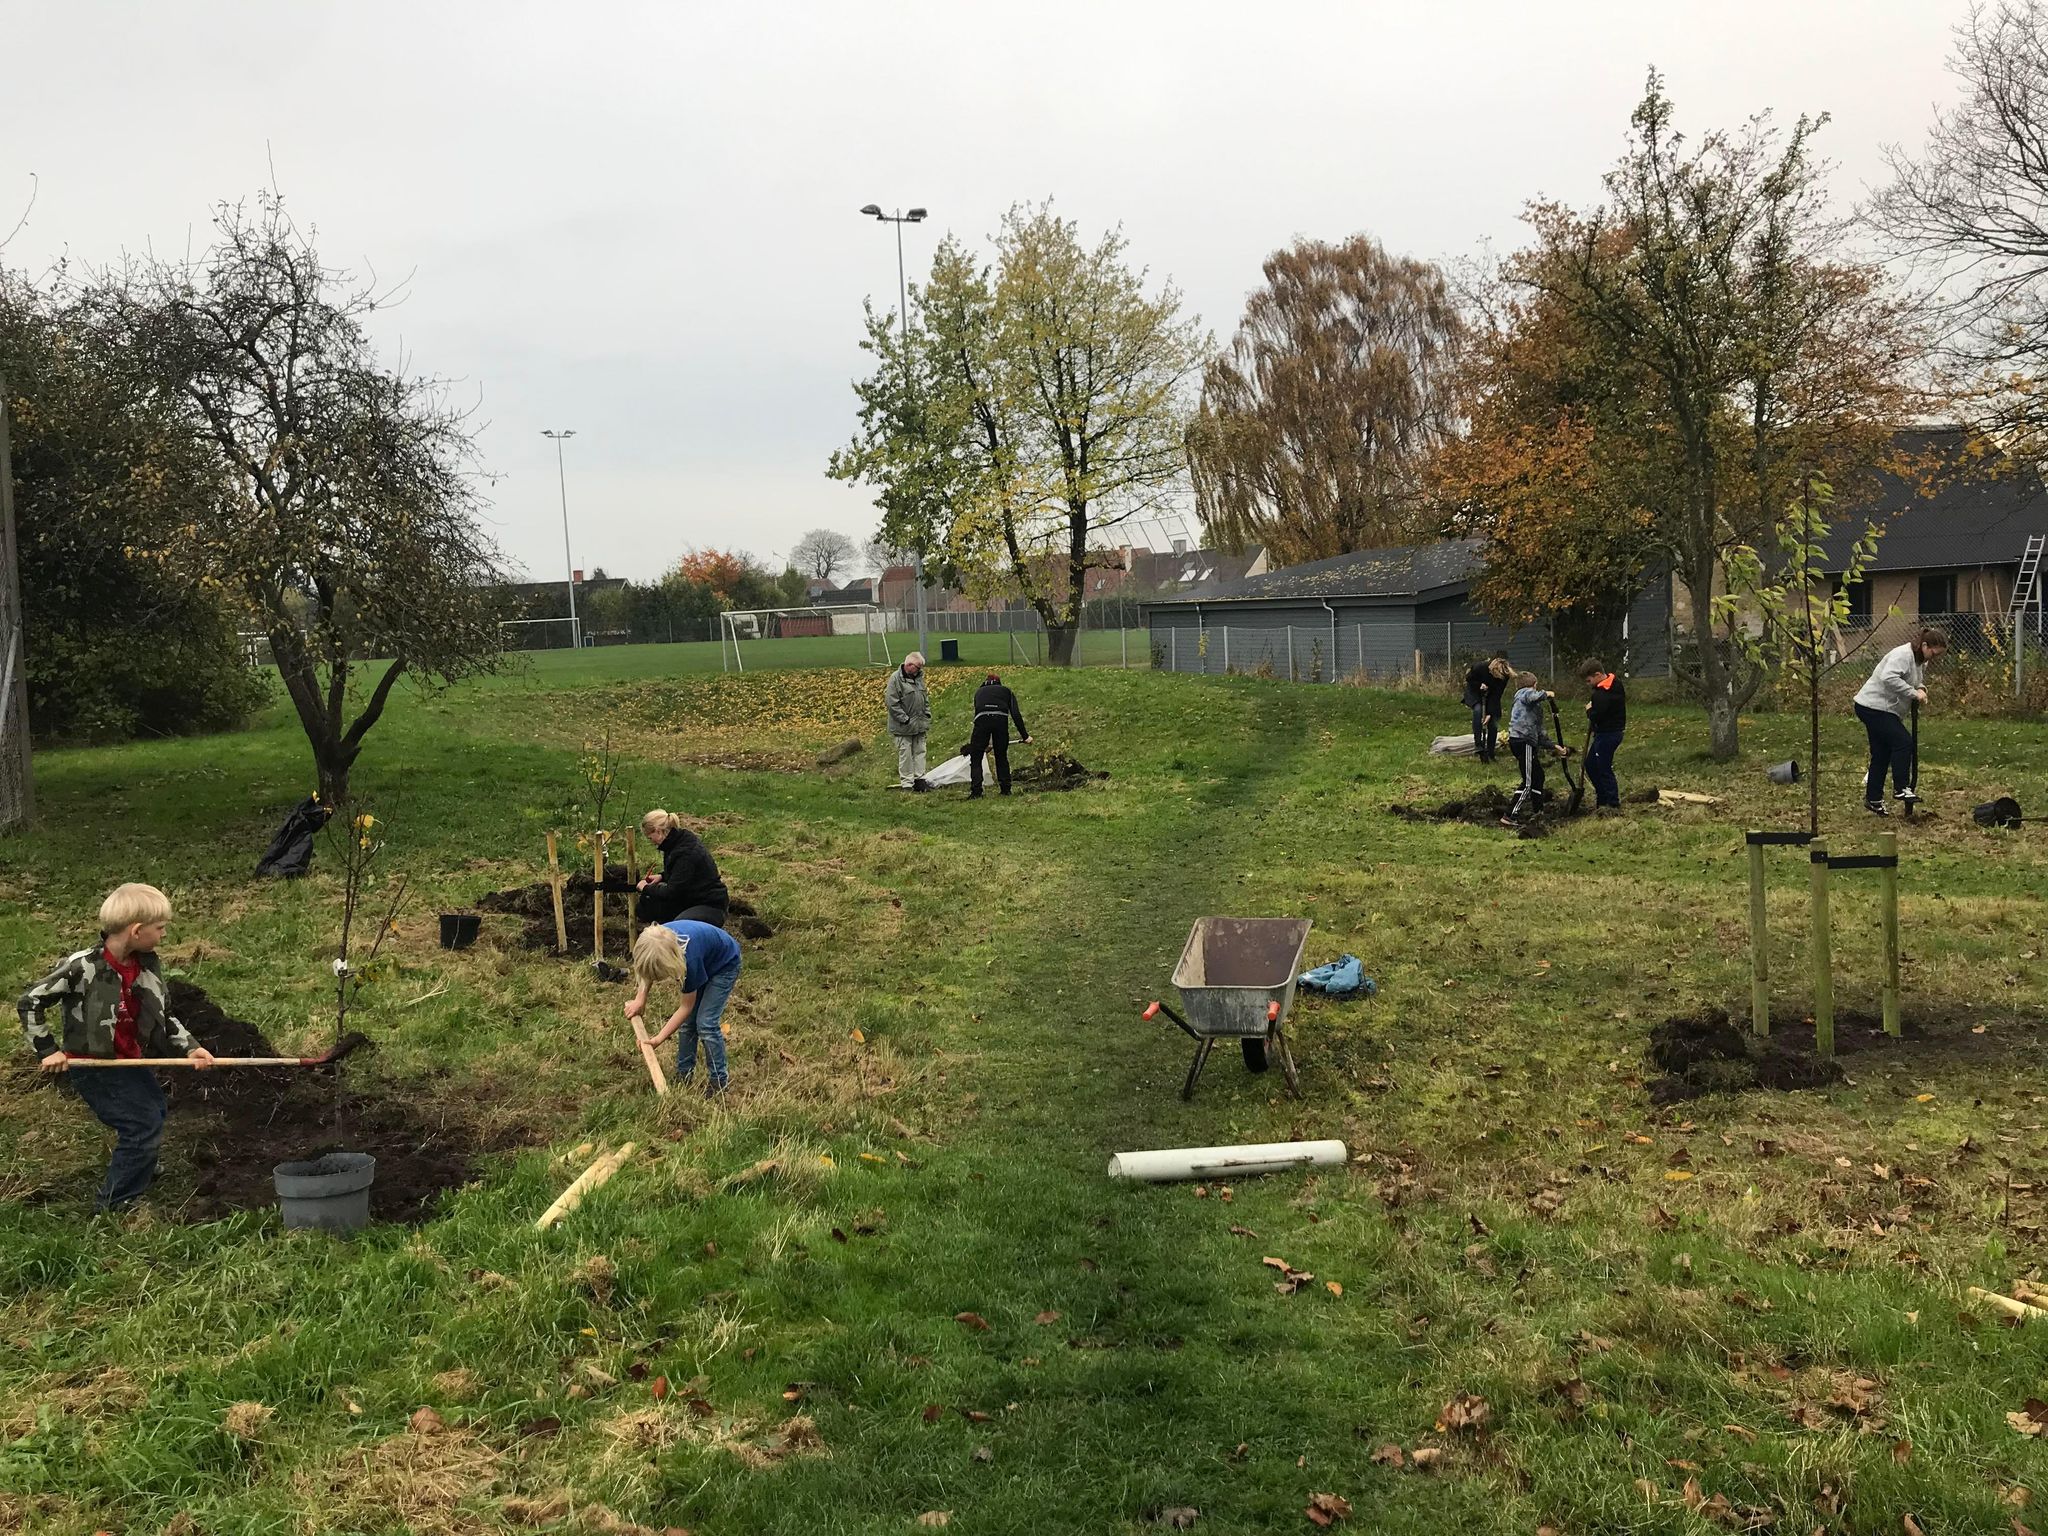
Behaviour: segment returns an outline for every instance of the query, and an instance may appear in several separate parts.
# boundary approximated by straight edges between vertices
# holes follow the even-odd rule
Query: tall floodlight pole
[[[553,440],[557,449],[558,465],[558,477],[564,538],[565,567],[572,638],[572,648],[580,650],[580,627],[576,611],[575,576],[571,551],[566,500],[566,483],[563,456],[563,442],[575,435],[575,429],[557,430],[543,429],[542,435]]]
[[[862,214],[896,225],[899,273],[899,319],[907,400],[913,385],[907,339],[907,283],[905,274],[902,226],[906,223],[922,222],[929,212],[923,207],[911,208],[908,212],[886,213],[877,205],[871,203],[860,210]],[[923,549],[919,545],[913,549],[919,652],[924,653],[928,648]]]

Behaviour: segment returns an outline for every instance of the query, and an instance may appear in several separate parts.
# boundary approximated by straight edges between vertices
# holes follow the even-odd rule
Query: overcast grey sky
[[[33,271],[61,252],[88,263],[204,238],[210,204],[249,195],[275,174],[331,262],[414,276],[389,333],[419,368],[459,377],[480,395],[497,533],[510,559],[540,579],[560,575],[563,549],[549,426],[574,428],[567,481],[576,564],[649,576],[689,546],[725,545],[777,556],[814,525],[865,538],[875,519],[865,494],[824,479],[824,458],[850,435],[863,295],[895,305],[892,232],[855,212],[863,203],[930,207],[934,222],[905,231],[913,279],[944,229],[984,239],[1011,202],[1050,197],[1090,235],[1121,220],[1136,259],[1174,278],[1211,330],[1226,338],[1266,253],[1297,235],[1338,238],[1363,229],[1398,251],[1443,259],[1514,244],[1527,199],[1592,200],[1652,62],[1665,71],[1687,129],[1735,124],[1755,110],[1831,112],[1822,143],[1845,199],[1879,179],[1882,144],[1920,141],[1934,104],[1953,95],[1943,61],[1963,0],[1263,0],[1033,0],[1029,3],[568,3],[0,0],[0,234],[40,178],[31,221],[0,258]]]

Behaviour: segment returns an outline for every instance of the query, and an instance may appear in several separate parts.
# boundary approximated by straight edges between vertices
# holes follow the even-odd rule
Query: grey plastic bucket
[[[358,1230],[369,1223],[369,1192],[375,1176],[375,1157],[363,1153],[335,1152],[311,1160],[287,1162],[274,1166],[273,1175],[285,1226],[342,1232]]]
[[[1799,772],[1797,760],[1787,760],[1781,763],[1770,765],[1767,770],[1767,777],[1771,782],[1779,784],[1792,784],[1798,782]]]

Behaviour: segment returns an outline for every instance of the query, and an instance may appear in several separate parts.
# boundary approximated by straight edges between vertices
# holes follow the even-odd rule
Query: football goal
[[[722,671],[744,671],[750,657],[757,664],[779,665],[774,653],[778,642],[791,640],[840,641],[840,645],[806,649],[808,661],[842,651],[841,662],[852,665],[857,656],[870,666],[893,666],[884,616],[876,604],[805,606],[727,611],[719,616]]]

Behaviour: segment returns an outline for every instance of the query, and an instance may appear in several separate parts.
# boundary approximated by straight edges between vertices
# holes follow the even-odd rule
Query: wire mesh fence
[[[1515,668],[1555,679],[1560,665],[1575,666],[1582,650],[1565,643],[1546,622],[1513,629],[1481,621],[1417,622],[1405,619],[1365,620],[1335,616],[1323,624],[1208,622],[1179,614],[1158,617],[1147,633],[1152,665],[1160,669],[1214,675],[1250,675],[1306,683],[1345,681],[1432,686],[1446,676],[1458,678],[1475,662],[1502,653]],[[1631,676],[1664,677],[1670,672],[1670,643],[1667,633],[1630,636],[1625,628],[1600,650],[1604,658]]]

